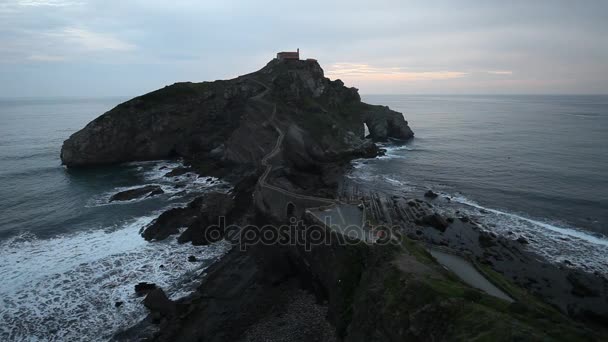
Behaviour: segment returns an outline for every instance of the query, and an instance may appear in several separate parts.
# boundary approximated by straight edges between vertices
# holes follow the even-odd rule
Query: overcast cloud
[[[199,81],[229,78],[259,69],[279,51],[300,48],[303,57],[317,58],[331,79],[340,78],[348,85],[358,87],[363,94],[382,93],[398,94],[407,93],[518,93],[608,93],[608,1],[328,1],[282,2],[278,1],[122,0],[0,0],[0,97],[31,96],[133,96],[179,81]]]

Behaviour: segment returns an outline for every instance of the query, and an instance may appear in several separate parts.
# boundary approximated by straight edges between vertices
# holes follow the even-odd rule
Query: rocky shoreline
[[[474,218],[459,214],[447,215],[435,209],[434,203],[447,200],[430,191],[413,199],[352,185],[343,175],[354,158],[373,158],[383,153],[373,142],[414,137],[402,115],[382,106],[363,104],[355,88],[347,88],[340,80],[329,81],[316,61],[273,60],[261,70],[232,80],[200,83],[179,83],[128,101],[99,117],[65,142],[60,156],[67,167],[86,167],[131,161],[181,157],[200,177],[214,176],[235,185],[229,193],[212,192],[191,202],[187,207],[170,209],[144,229],[142,236],[153,243],[179,233],[178,242],[204,246],[224,239],[234,244],[232,251],[202,274],[202,284],[191,296],[172,302],[157,288],[148,293],[143,303],[152,311],[145,321],[115,336],[116,340],[152,339],[158,341],[232,340],[347,341],[465,340],[480,336],[498,340],[599,340],[607,336],[604,326],[608,319],[608,282],[604,276],[554,265],[525,248],[525,237],[509,239],[485,230]],[[456,274],[440,265],[426,249],[427,245],[441,246],[469,260],[489,280],[514,299],[513,303],[498,299],[462,282]],[[345,227],[350,215],[362,215],[364,221],[359,229],[372,238],[353,237],[344,233],[343,227],[325,224],[308,209],[319,207],[321,215],[339,214]],[[115,194],[111,200],[127,200],[139,196],[153,196],[159,189],[146,187]],[[278,231],[274,243],[260,243],[260,226],[289,227]],[[362,212],[348,214],[346,209],[355,206]],[[371,134],[364,137],[364,124]]]

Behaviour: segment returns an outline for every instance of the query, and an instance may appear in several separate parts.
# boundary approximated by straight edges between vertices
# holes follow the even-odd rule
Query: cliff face
[[[257,164],[273,145],[278,135],[273,125],[288,129],[300,130],[307,150],[299,152],[315,160],[327,160],[341,155],[355,153],[362,148],[370,148],[363,141],[364,121],[368,126],[372,137],[376,142],[390,138],[407,139],[414,136],[402,115],[382,106],[374,106],[362,103],[356,88],[347,88],[340,80],[332,81],[324,77],[323,71],[316,61],[285,61],[273,60],[259,71],[230,80],[198,83],[177,83],[125,102],[97,118],[64,142],[61,152],[62,163],[69,167],[80,167],[140,160],[150,160],[179,156],[187,158],[200,157],[244,164]]]

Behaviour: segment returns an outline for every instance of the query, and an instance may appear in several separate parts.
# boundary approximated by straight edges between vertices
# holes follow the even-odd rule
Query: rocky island
[[[126,102],[105,113],[65,141],[60,160],[71,169],[135,161],[182,158],[187,166],[202,177],[217,177],[234,185],[229,192],[214,192],[201,197],[182,208],[173,208],[162,214],[143,231],[143,237],[152,243],[176,235],[179,242],[205,246],[224,239],[235,245],[230,252],[200,275],[202,283],[194,294],[173,302],[159,288],[149,289],[143,304],[151,310],[147,320],[115,336],[115,340],[198,341],[284,341],[525,340],[600,340],[606,338],[605,324],[608,320],[608,286],[604,276],[549,263],[525,248],[526,239],[497,236],[480,225],[473,217],[440,214],[434,207],[440,201],[449,201],[431,192],[412,199],[397,193],[383,193],[351,184],[343,177],[353,159],[377,157],[384,152],[374,143],[390,139],[407,140],[414,135],[403,115],[386,107],[363,103],[356,88],[348,88],[339,80],[328,80],[316,60],[275,59],[256,72],[225,81],[174,84]],[[115,197],[115,201],[138,195],[152,196],[156,188],[145,188]]]

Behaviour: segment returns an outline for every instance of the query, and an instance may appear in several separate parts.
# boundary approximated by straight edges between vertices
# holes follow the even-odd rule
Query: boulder
[[[438,198],[436,197],[440,196],[431,190],[428,190],[424,195],[424,197],[432,199]]]
[[[144,306],[150,310],[153,314],[157,314],[161,317],[166,317],[175,315],[176,311],[176,304],[167,297],[164,291],[160,288],[156,288],[149,293],[144,300]]]
[[[202,209],[200,209],[202,198],[197,198],[186,207],[170,209],[164,212],[148,226],[145,229],[142,235],[147,240],[162,240],[171,235],[179,233],[179,228],[187,227],[197,220],[199,217]]]
[[[135,286],[135,291],[138,296],[141,296],[146,294],[157,288],[156,284],[153,283],[141,282],[136,285]]]
[[[156,185],[149,185],[143,186],[138,188],[122,191],[111,196],[109,202],[119,201],[126,201],[145,197],[149,197],[165,193],[160,186]]]
[[[191,171],[191,169],[184,167],[177,167],[164,175],[164,177],[174,177],[182,175],[187,173]]]

